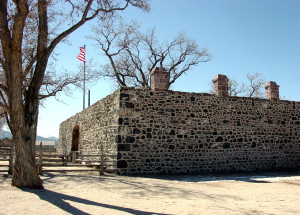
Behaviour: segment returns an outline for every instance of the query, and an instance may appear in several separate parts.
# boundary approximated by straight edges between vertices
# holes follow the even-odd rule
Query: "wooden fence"
[[[106,172],[112,172],[116,171],[116,159],[117,155],[113,155],[105,154],[103,148],[101,148],[101,154],[87,154],[83,155],[76,151],[72,151],[69,155],[63,154],[65,155],[53,153],[49,154],[44,153],[41,146],[36,158],[39,172],[41,175],[44,171],[48,172],[71,171],[99,171],[100,175],[102,175]]]
[[[41,146],[36,158],[36,162],[40,175],[44,171],[48,172],[71,171],[99,171],[99,174],[102,175],[106,172],[117,172],[116,164],[116,160],[117,155],[109,154],[104,153],[103,146],[100,154],[87,154],[83,155],[76,151],[74,151],[67,155],[61,155],[54,153],[50,153],[48,152],[44,153]],[[8,172],[11,176],[13,172],[13,164],[14,152],[13,147],[0,147],[0,172]]]
[[[0,172],[8,172],[8,174],[12,175],[13,171],[13,147],[0,147],[0,158],[1,164],[0,162],[0,167],[4,167],[7,168],[6,170],[0,169]]]

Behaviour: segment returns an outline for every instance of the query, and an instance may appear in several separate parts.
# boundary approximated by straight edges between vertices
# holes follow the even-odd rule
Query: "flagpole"
[[[84,70],[83,77],[84,75],[83,80],[83,111],[85,108],[85,78],[86,80],[85,74],[85,70],[86,66],[85,65],[86,61],[84,61]],[[86,49],[86,45],[84,45],[84,50],[86,50],[85,47]]]

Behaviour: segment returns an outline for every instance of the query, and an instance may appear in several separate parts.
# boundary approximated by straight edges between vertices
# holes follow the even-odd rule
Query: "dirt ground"
[[[158,214],[238,214],[300,214],[300,170],[291,172],[276,172],[244,174],[216,175],[212,174],[206,175],[184,175],[141,177],[133,177],[109,175],[99,176],[97,172],[77,172],[47,173],[42,176],[44,183],[45,190],[20,189],[10,186],[11,178],[0,172],[0,215],[52,214],[139,214],[143,215]]]

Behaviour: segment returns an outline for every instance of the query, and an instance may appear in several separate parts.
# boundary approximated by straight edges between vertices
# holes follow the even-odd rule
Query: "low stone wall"
[[[262,99],[254,99],[235,97],[219,97],[203,93],[163,92],[156,92],[149,90],[120,90],[119,133],[116,140],[118,144],[118,165],[120,174],[147,174],[170,173],[238,171],[245,171],[272,169],[283,169],[300,167],[300,106],[299,102],[280,101],[274,102]]]
[[[87,108],[81,112],[61,123],[60,127],[59,138],[59,147],[58,149],[59,153],[70,153],[71,151],[74,128],[77,126],[79,127],[79,140],[78,149],[81,154],[100,154],[101,145],[103,146],[105,154],[117,154],[116,150],[117,148],[115,138],[118,131],[118,120],[119,98],[119,91],[116,92],[99,101],[93,105]]]

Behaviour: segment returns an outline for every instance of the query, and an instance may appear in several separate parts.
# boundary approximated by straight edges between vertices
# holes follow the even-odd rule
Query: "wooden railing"
[[[37,155],[37,162],[39,173],[40,175],[44,171],[50,172],[51,171],[57,171],[55,172],[62,171],[99,171],[99,174],[102,175],[106,172],[116,171],[116,159],[117,155],[110,155],[104,153],[103,147],[101,147],[100,154],[86,154],[82,155],[77,151],[72,151],[69,155],[63,154],[44,154],[41,146],[39,152]],[[43,169],[43,167],[57,167],[51,170],[47,169]],[[59,167],[77,167],[77,168],[69,168],[59,169]],[[79,167],[87,167],[84,169],[77,169]]]
[[[11,175],[13,174],[13,150],[12,148],[14,147],[0,147],[0,161],[6,161],[4,162],[7,164],[2,164],[2,162],[1,162],[0,167],[8,167],[8,170],[4,170],[0,170],[0,172],[7,172],[5,171],[9,172],[7,173]]]

